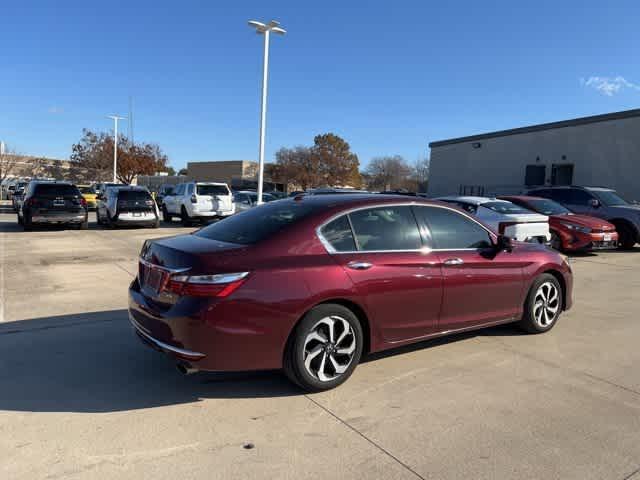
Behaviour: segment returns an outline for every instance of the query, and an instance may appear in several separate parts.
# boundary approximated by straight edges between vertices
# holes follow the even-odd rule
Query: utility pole
[[[113,183],[117,183],[117,157],[118,135],[118,120],[123,120],[127,118],[116,115],[111,115],[106,117],[114,120],[114,152],[113,175]]]

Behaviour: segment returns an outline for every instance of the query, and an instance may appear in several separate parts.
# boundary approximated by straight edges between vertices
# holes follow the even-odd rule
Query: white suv
[[[189,226],[195,221],[226,217],[235,213],[235,206],[232,199],[232,193],[226,183],[203,182],[189,182],[176,185],[173,191],[168,193],[163,200],[163,221],[170,222],[175,216],[180,217],[185,226]]]

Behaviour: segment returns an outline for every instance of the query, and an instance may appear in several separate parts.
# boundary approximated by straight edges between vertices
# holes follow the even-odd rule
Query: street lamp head
[[[116,115],[108,115],[105,117],[114,120],[123,120],[127,118],[122,116]]]
[[[253,20],[248,21],[249,26],[255,28],[257,34],[262,34],[268,31],[276,33],[282,35],[286,33],[284,29],[280,27],[280,23],[278,21],[272,20],[267,24]]]

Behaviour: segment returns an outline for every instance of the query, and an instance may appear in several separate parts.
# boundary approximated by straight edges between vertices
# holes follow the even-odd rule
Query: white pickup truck
[[[235,206],[232,199],[232,193],[226,183],[204,182],[189,182],[176,185],[173,190],[164,196],[162,210],[164,221],[169,222],[179,216],[184,226],[190,226],[196,221],[203,221],[226,217],[235,213]]]
[[[497,233],[503,234],[515,240],[531,242],[548,243],[551,238],[547,216],[533,212],[511,202],[487,197],[463,196],[449,196],[435,199],[456,205],[474,216],[493,229]]]

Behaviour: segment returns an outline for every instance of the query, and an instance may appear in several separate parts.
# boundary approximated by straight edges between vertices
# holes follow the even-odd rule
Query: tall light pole
[[[268,74],[269,41],[271,32],[283,35],[287,32],[280,27],[280,23],[274,20],[271,21],[267,24],[252,20],[248,22],[250,26],[255,28],[258,35],[264,34],[264,49],[263,74],[260,129],[259,154],[258,189],[257,194],[258,200],[258,204],[262,204],[264,169],[264,150],[266,122],[267,96]]]
[[[118,120],[124,120],[127,118],[122,116],[114,115],[109,115],[106,117],[114,120],[114,152],[113,175],[113,183],[117,183],[117,157],[118,135]]]

